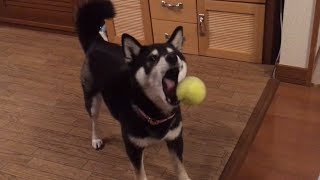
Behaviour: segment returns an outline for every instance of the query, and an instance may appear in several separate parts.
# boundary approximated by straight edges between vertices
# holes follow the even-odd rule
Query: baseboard
[[[70,35],[75,34],[75,29],[76,28],[67,26],[59,25],[44,23],[30,21],[17,19],[11,18],[0,17],[0,23],[3,24],[19,27],[24,28],[41,31],[45,31],[50,32]]]
[[[285,82],[295,84],[304,85],[308,85],[308,69],[306,68],[302,68],[290,66],[284,65],[277,65],[276,70],[276,79],[280,80],[281,82]]]

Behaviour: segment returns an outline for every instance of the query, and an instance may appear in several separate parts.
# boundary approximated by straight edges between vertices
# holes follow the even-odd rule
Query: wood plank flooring
[[[105,107],[99,123],[107,143],[105,148],[100,151],[96,151],[91,148],[90,135],[90,122],[84,108],[82,94],[79,81],[79,73],[84,55],[76,37],[13,28],[0,25],[0,179],[111,179],[132,179],[132,170],[124,150],[118,123],[110,117]],[[189,74],[198,76],[204,80],[208,87],[208,97],[203,105],[188,109],[184,107],[185,165],[192,179],[201,180],[209,180],[218,179],[244,128],[271,74],[272,67],[196,56],[186,56],[189,63]],[[163,143],[146,149],[145,166],[149,179],[174,179],[174,175],[167,151]]]
[[[318,179],[320,172],[320,133],[319,129],[320,125],[320,88],[313,88],[281,83],[278,90],[255,140],[251,146],[245,161],[236,179],[257,180],[314,180]]]

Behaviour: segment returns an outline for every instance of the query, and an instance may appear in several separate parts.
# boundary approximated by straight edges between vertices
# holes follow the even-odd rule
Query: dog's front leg
[[[179,180],[191,180],[188,175],[183,164],[183,138],[181,133],[176,139],[171,141],[167,141],[167,145],[175,167],[176,172]]]
[[[131,162],[134,168],[135,174],[135,179],[138,180],[147,180],[147,179],[144,167],[143,158],[143,154],[144,148],[139,147],[135,145],[126,137],[124,137],[124,140],[126,151]]]

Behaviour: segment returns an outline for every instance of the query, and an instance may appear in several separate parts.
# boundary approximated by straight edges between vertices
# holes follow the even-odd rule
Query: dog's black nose
[[[176,55],[174,54],[168,54],[166,58],[167,62],[172,65],[176,65],[178,61],[178,59]]]

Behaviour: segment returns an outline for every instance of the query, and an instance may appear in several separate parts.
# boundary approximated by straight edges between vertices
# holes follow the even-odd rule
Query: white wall
[[[285,0],[284,11],[283,28],[282,49],[281,53],[280,64],[298,67],[306,68],[308,65],[308,61],[312,30],[313,17],[314,13],[315,0]]]

